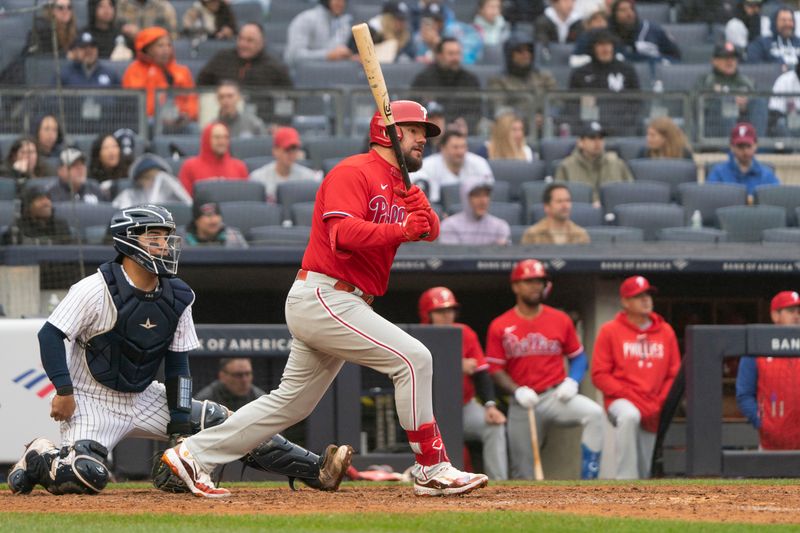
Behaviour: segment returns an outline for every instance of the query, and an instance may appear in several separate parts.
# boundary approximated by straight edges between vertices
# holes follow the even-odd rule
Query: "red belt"
[[[336,290],[352,293],[361,292],[361,291],[351,284],[347,282],[339,280],[338,279],[332,287]],[[369,306],[374,302],[374,296],[365,294],[363,292],[357,295],[365,301]],[[300,269],[295,279],[303,281],[307,280],[308,271]]]

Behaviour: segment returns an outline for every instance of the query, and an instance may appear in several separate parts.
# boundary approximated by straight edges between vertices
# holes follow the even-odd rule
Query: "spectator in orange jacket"
[[[166,29],[159,27],[151,27],[141,30],[137,35],[135,41],[136,58],[125,71],[121,86],[126,89],[145,89],[147,93],[147,116],[153,118],[155,111],[155,90],[172,88],[183,89],[195,87],[191,72],[188,67],[178,64],[175,60],[171,37]],[[196,120],[198,110],[197,97],[194,93],[175,96],[174,101],[178,116],[169,117],[170,113],[166,112],[167,119],[174,125]],[[162,106],[167,104],[167,95],[162,93],[159,102]]]
[[[202,133],[200,151],[198,156],[188,159],[182,166],[179,173],[179,178],[184,188],[190,195],[194,196],[193,186],[198,181],[208,179],[248,179],[248,170],[244,162],[230,155],[230,134],[226,125],[219,122],[212,122],[205,127]]]
[[[625,280],[620,287],[622,311],[612,320],[602,325],[595,341],[591,372],[593,384],[604,394],[605,405],[610,421],[615,427],[616,479],[630,479],[649,477],[651,461],[662,407],[680,367],[680,353],[674,329],[653,311],[652,287],[646,278],[635,275]]]

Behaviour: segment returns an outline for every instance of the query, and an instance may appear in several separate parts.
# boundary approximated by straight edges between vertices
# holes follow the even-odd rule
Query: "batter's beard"
[[[412,153],[413,148],[404,152],[403,154],[406,164],[406,166],[409,172],[414,172],[419,171],[422,167],[422,158],[417,159]]]
[[[534,297],[521,297],[522,302],[526,305],[533,308],[537,307],[542,304],[544,299],[541,294]]]

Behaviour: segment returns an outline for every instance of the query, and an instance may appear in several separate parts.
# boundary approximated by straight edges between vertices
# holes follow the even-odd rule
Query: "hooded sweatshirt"
[[[660,26],[652,21],[640,19],[637,12],[635,22],[629,28],[616,23],[616,13],[620,4],[624,2],[630,2],[635,12],[635,4],[630,0],[616,0],[612,5],[608,29],[620,38],[621,44],[620,50],[627,60],[636,62],[645,61],[664,61],[673,62],[681,59],[681,50],[669,34]]]
[[[80,32],[90,32],[98,46],[99,58],[108,59],[111,55],[116,45],[116,38],[123,35],[121,30],[122,24],[115,16],[115,19],[107,29],[101,29],[96,26],[96,14],[97,6],[101,0],[89,0],[87,8],[88,12],[88,24]],[[116,0],[110,0],[116,12]],[[128,43],[126,39],[126,45],[130,47],[133,43]]]
[[[661,409],[680,367],[681,357],[674,329],[660,315],[651,312],[649,316],[651,324],[643,330],[631,323],[624,312],[619,312],[614,319],[602,325],[595,341],[591,372],[593,384],[604,394],[605,409],[616,399],[627,399],[640,410],[642,428],[651,432],[657,432]]]
[[[506,221],[488,213],[478,218],[469,203],[469,193],[480,186],[491,186],[492,181],[480,176],[467,176],[462,179],[460,186],[460,192],[462,211],[447,218],[441,224],[440,236],[438,242],[442,244],[503,245],[510,243],[510,226]]]
[[[169,35],[166,29],[159,27],[151,27],[141,30],[137,35],[135,41],[136,58],[125,71],[122,82],[122,87],[128,89],[145,89],[147,93],[147,116],[152,117],[155,112],[155,93],[156,89],[181,88],[195,88],[191,72],[188,67],[180,65],[176,62],[173,54],[165,68],[152,63],[151,57],[144,53],[145,48],[160,38]],[[198,108],[197,98],[196,94],[185,94],[175,96],[175,103],[180,113],[196,121]],[[160,104],[166,103],[166,96],[163,92],[160,96],[163,100]]]
[[[206,179],[248,179],[248,171],[244,162],[231,156],[229,150],[221,157],[216,155],[211,148],[211,131],[214,126],[221,125],[227,128],[224,124],[217,122],[212,122],[205,127],[202,133],[200,151],[198,156],[190,158],[183,164],[179,173],[179,178],[185,190],[192,196],[195,182]]]
[[[131,164],[129,171],[129,178],[135,185],[131,188],[125,189],[116,196],[111,204],[121,209],[132,205],[159,204],[166,202],[180,202],[188,205],[192,203],[192,199],[175,177],[171,175],[171,169],[167,162],[154,154],[145,153]],[[147,189],[142,187],[142,183],[137,178],[144,175],[146,171],[152,169],[159,170],[154,179]]]
[[[574,43],[583,30],[582,15],[580,11],[574,8],[565,21],[561,20],[554,7],[551,6],[546,8],[544,12],[536,21],[536,29],[535,34],[538,41],[546,43]]]
[[[746,58],[748,63],[781,63],[789,67],[795,67],[798,62],[798,54],[800,54],[800,38],[796,37],[793,28],[792,35],[788,38],[783,38],[778,34],[776,22],[778,15],[783,12],[789,12],[792,16],[794,22],[794,15],[790,9],[786,8],[779,8],[774,14],[771,20],[771,26],[772,36],[761,37],[752,41],[747,47],[746,52]]]

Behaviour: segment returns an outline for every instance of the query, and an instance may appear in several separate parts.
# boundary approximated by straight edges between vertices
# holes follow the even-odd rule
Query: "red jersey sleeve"
[[[462,325],[462,342],[463,358],[470,358],[476,360],[477,364],[476,371],[488,370],[489,366],[485,357],[476,332],[470,327],[466,325]]]
[[[574,324],[567,314],[564,315],[565,321],[565,332],[563,346],[563,354],[568,358],[573,358],[583,352],[583,346],[577,335]]]
[[[505,369],[507,361],[505,351],[502,342],[502,326],[495,321],[490,324],[487,334],[486,345],[486,359],[489,364],[489,371],[492,373]]]
[[[623,384],[613,376],[614,365],[612,341],[613,343],[613,336],[612,329],[609,324],[604,324],[601,328],[595,341],[593,355],[591,365],[591,376],[593,384],[607,397],[619,397],[623,392],[625,388]]]

